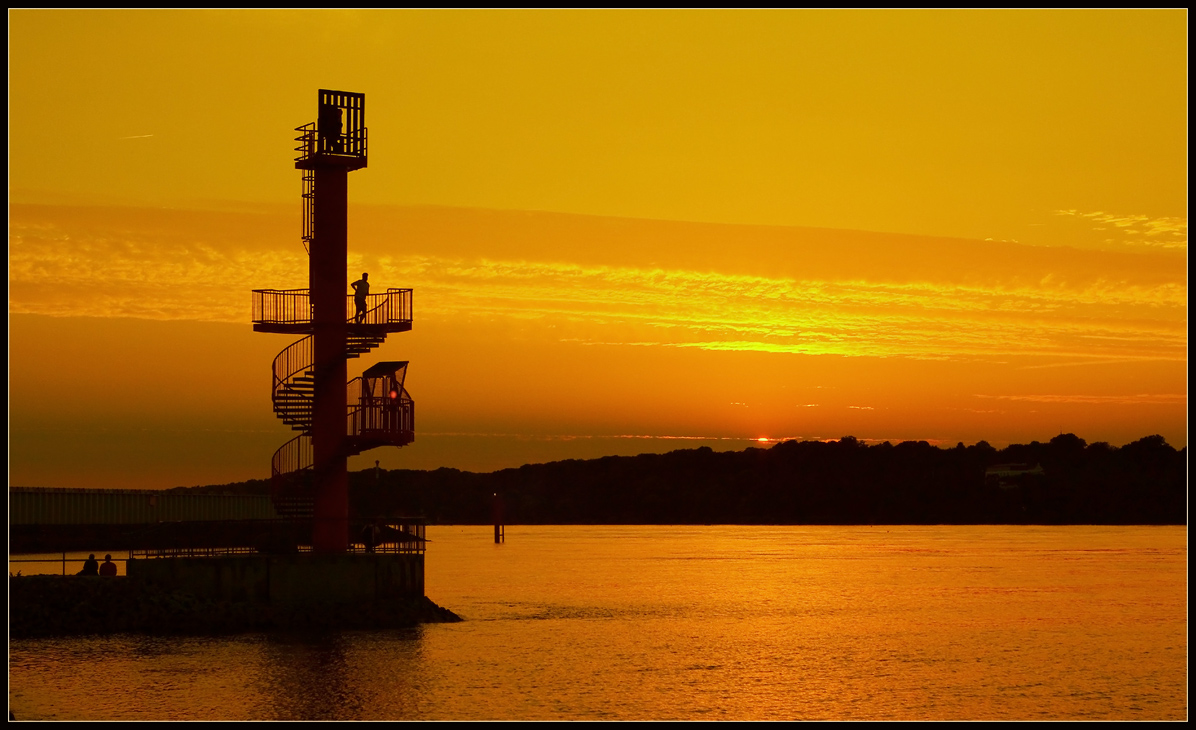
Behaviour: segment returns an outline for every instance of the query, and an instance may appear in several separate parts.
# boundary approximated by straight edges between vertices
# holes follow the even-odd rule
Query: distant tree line
[[[1073,434],[1062,434],[1045,443],[1015,444],[999,451],[986,443],[942,449],[923,441],[867,445],[849,435],[836,442],[786,441],[767,449],[751,447],[739,452],[715,452],[707,447],[659,454],[552,462],[487,473],[474,473],[445,468],[432,471],[368,469],[350,474],[351,509],[358,515],[424,516],[433,524],[490,524],[494,495],[500,495],[506,524],[1187,524],[1187,447],[1177,451],[1156,434],[1118,448],[1103,442],[1089,444]],[[987,468],[1005,462],[1041,467],[1041,473],[1025,474],[1001,485],[986,477]],[[207,491],[265,491],[269,483],[261,481],[196,489]]]

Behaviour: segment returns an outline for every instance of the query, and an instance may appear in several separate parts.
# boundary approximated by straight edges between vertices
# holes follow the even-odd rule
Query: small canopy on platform
[[[405,369],[410,361],[386,361],[376,363],[362,373],[362,378],[373,379],[387,377],[394,377],[401,385],[405,379]]]

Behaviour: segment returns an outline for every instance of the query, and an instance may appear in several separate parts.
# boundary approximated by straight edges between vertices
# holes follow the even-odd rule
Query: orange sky
[[[759,437],[1025,442],[1067,431],[1118,445],[1157,432],[1178,447],[1187,444],[1187,16],[1185,11],[722,11],[536,12],[508,11],[10,11],[9,266],[10,484],[50,486],[163,487],[267,477],[271,452],[291,435],[269,409],[269,362],[291,339],[250,332],[249,290],[303,286],[307,277],[291,129],[314,118],[318,87],[365,92],[371,166],[350,176],[350,275],[369,270],[371,284],[415,287],[415,327],[360,361],[411,359],[408,386],[417,403],[417,443],[364,453],[349,466],[488,469],[550,459],[709,446],[740,449]]]

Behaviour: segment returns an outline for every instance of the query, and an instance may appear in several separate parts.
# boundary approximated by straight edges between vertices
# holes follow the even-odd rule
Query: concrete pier
[[[165,590],[181,590],[203,599],[264,604],[356,604],[398,598],[420,598],[424,596],[424,554],[332,554],[300,553],[288,555],[233,555],[214,557],[190,557],[130,559],[127,564],[127,575],[130,580]]]

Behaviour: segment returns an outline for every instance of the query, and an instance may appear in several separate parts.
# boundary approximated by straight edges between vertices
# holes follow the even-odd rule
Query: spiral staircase
[[[315,375],[310,297],[307,289],[297,290],[254,290],[253,327],[257,331],[306,335],[281,351],[273,362],[272,402],[276,416],[300,434],[284,444],[273,454],[271,472],[271,494],[277,514],[284,517],[311,518],[314,504],[312,428]],[[414,441],[414,404],[404,385],[407,362],[379,362],[347,383],[345,436],[341,448],[342,455],[351,456],[379,446],[403,446]],[[346,316],[346,359],[355,359],[381,345],[389,333],[411,330],[412,289],[389,289],[386,293],[368,296],[365,317]],[[353,310],[353,298],[348,296],[346,312]]]

